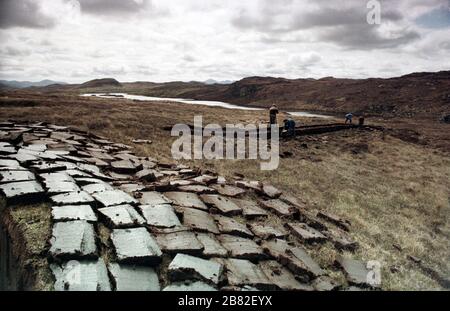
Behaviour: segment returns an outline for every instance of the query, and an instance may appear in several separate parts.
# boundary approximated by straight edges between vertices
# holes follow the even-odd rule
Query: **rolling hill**
[[[439,118],[450,114],[450,71],[441,71],[433,73],[415,73],[393,78],[346,79],[330,77],[319,79],[291,79],[267,77],[248,77],[230,84],[207,84],[200,82],[183,82],[179,81],[162,83],[144,82],[120,83],[114,79],[98,79],[75,85],[53,85],[38,89],[43,92],[73,92],[77,93],[100,92],[119,92],[150,96],[188,98],[202,100],[217,100],[246,106],[267,107],[273,103],[277,104],[281,110],[300,110],[340,114],[345,112],[364,113],[368,115],[412,117],[420,115],[429,115]]]
[[[23,81],[19,81],[13,80],[12,81],[6,80],[0,80],[1,85],[13,88],[19,88],[38,87],[45,87],[51,85],[57,84],[62,85],[67,83],[63,82],[59,82],[51,80],[46,79],[38,82]]]
[[[79,84],[79,88],[88,88],[107,87],[121,87],[121,84],[116,80],[112,78],[105,78],[101,79],[97,79],[91,80],[80,85]]]
[[[352,111],[356,113],[363,113],[388,116],[393,115],[412,116],[422,113],[445,114],[450,112],[450,71],[443,71],[435,73],[416,73],[395,78],[385,79],[378,78],[364,79],[341,79],[329,77],[321,79],[297,79],[293,80],[280,78],[260,77],[249,77],[226,86],[218,86],[213,90],[205,88],[196,92],[188,92],[182,95],[190,98],[210,100],[219,100],[244,105],[266,107],[272,103],[276,103],[282,109],[304,109],[314,111],[341,112]]]

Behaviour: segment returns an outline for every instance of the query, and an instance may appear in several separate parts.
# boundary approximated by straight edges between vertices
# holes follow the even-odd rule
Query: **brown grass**
[[[383,290],[441,289],[437,281],[425,273],[415,264],[407,259],[407,255],[415,256],[444,276],[450,273],[450,256],[449,243],[450,231],[449,220],[450,159],[446,151],[449,133],[443,133],[441,124],[423,126],[430,133],[436,132],[435,142],[443,148],[437,149],[425,145],[406,142],[387,134],[354,130],[301,138],[282,143],[282,150],[294,152],[294,157],[282,159],[278,170],[270,172],[261,172],[257,161],[197,161],[191,164],[216,170],[225,176],[231,176],[236,172],[246,175],[249,179],[264,180],[306,201],[310,209],[320,209],[335,213],[351,221],[352,225],[351,233],[361,246],[354,256],[366,260],[378,260],[382,263],[383,275]],[[107,137],[112,140],[128,144],[135,138],[153,140],[152,145],[134,145],[137,153],[171,161],[170,148],[173,137],[161,128],[181,122],[192,124],[194,115],[203,115],[204,123],[218,122],[223,125],[229,123],[265,121],[265,112],[240,111],[170,103],[157,103],[110,100],[64,96],[53,98],[32,94],[22,96],[24,100],[39,101],[39,105],[31,107],[10,106],[0,105],[0,119],[15,119],[47,121],[63,125],[74,125]],[[336,254],[328,244],[318,249],[309,249],[322,265],[331,265]],[[319,122],[317,120],[299,119],[303,123]],[[393,244],[401,245],[402,251],[395,250]],[[395,273],[390,272],[394,265],[399,271]],[[414,120],[415,131],[420,121]],[[301,143],[307,143],[307,148],[300,147]],[[336,272],[334,276],[339,278],[343,276]],[[407,127],[408,123],[402,121],[401,125]],[[387,121],[377,120],[379,124]]]

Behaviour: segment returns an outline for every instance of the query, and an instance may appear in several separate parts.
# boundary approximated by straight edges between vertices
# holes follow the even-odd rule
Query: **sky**
[[[450,0],[380,0],[380,24],[369,24],[366,16],[372,12],[374,0],[346,0],[340,1],[318,0],[111,0],[0,0],[0,79],[39,81],[43,79],[77,83],[97,78],[112,77],[122,82],[139,81],[172,81],[237,80],[250,76],[270,76],[290,78],[318,78],[330,76],[345,78],[391,77],[421,71],[450,70]]]

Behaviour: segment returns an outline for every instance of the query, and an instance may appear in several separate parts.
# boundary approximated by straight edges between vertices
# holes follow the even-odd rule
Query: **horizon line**
[[[137,83],[141,82],[146,83],[171,83],[175,82],[188,83],[204,83],[212,80],[218,83],[225,82],[233,83],[244,79],[253,78],[269,78],[291,80],[301,80],[299,79],[308,80],[308,79],[319,80],[328,78],[341,79],[357,80],[378,79],[385,79],[398,78],[410,75],[417,74],[435,74],[445,72],[450,72],[450,69],[444,69],[436,71],[416,71],[400,75],[395,75],[386,77],[376,76],[372,76],[363,78],[354,77],[356,78],[342,77],[330,75],[317,78],[309,77],[305,77],[287,78],[283,76],[267,75],[253,75],[245,76],[239,79],[218,79],[210,78],[203,80],[187,80],[180,79],[172,80],[152,80],[120,80],[116,78],[109,76],[95,78],[83,80],[85,82],[67,82],[62,79],[58,79],[46,78],[39,80],[33,80],[27,79],[21,80],[15,79],[1,78],[0,81],[13,82],[24,82],[37,83],[45,81],[50,81],[58,83],[62,83],[71,85],[76,84],[82,84],[89,81],[105,79],[113,79],[120,83]]]

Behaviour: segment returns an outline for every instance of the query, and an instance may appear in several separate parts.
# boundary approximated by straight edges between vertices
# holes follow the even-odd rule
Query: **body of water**
[[[302,112],[298,111],[300,112],[288,112],[290,115],[295,116],[303,117],[320,118],[335,118],[332,116],[324,115],[311,113],[307,112]]]
[[[133,100],[148,101],[169,101],[178,102],[186,104],[197,105],[202,105],[214,107],[220,107],[229,109],[250,110],[264,110],[260,108],[255,108],[235,105],[223,102],[217,101],[194,100],[190,99],[174,98],[166,98],[146,96],[136,95],[132,95],[124,93],[109,93],[107,94],[85,94],[81,96],[93,96],[105,98],[124,98]]]
[[[255,111],[265,110],[266,109],[235,105],[233,104],[217,101],[194,100],[190,99],[174,98],[166,98],[156,97],[137,95],[133,95],[125,93],[88,93],[81,96],[91,97],[92,96],[104,98],[109,98],[118,99],[122,98],[126,99],[142,101],[169,101],[178,102],[186,104],[197,105],[202,105],[214,107],[220,107],[230,109],[246,110]],[[329,116],[300,111],[295,112],[287,112],[293,116],[305,117],[328,118],[334,118],[331,116]]]

